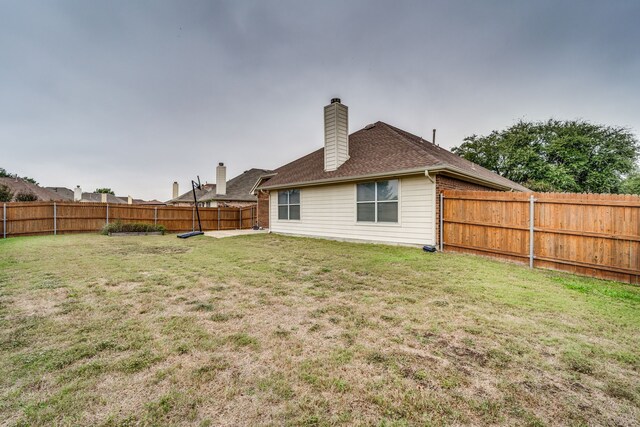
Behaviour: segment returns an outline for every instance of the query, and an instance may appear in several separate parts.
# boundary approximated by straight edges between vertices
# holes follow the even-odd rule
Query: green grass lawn
[[[0,241],[0,425],[440,425],[444,424],[577,425],[638,425],[640,421],[640,288],[548,271],[540,271],[472,256],[428,253],[412,248],[334,242],[263,234],[218,240],[204,236],[181,241],[174,236],[117,238],[96,235],[14,238]]]

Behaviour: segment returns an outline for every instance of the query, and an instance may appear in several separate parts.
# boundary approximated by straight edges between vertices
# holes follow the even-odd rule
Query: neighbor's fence
[[[196,212],[194,207],[127,205],[114,205],[99,203],[23,202],[25,203],[3,203],[2,208],[2,237],[51,234],[98,232],[105,224],[119,220],[127,223],[138,222],[164,225],[169,232],[193,231],[198,228]],[[216,208],[199,208],[202,230],[249,229],[256,223],[256,205],[239,208],[226,207]]]
[[[446,190],[440,196],[441,209],[439,242],[440,249],[472,253],[526,263],[533,267],[557,269],[594,277],[618,280],[636,284],[640,283],[640,200],[639,196],[559,193],[511,193]]]

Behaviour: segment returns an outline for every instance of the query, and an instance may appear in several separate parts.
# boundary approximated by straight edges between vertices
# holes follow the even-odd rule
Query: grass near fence
[[[112,238],[96,235],[77,235],[15,238],[0,241],[0,420],[6,425],[443,425],[634,425],[640,418],[640,288],[548,271],[539,271],[468,255],[430,254],[411,248],[354,244],[262,234],[224,239],[201,237],[183,240],[170,236]]]

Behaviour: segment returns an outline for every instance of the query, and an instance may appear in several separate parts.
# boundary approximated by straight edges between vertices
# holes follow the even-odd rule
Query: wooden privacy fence
[[[135,222],[164,225],[169,232],[191,231],[198,228],[196,213],[194,207],[126,205],[115,205],[99,203],[43,202],[27,202],[23,203],[3,203],[2,210],[1,236],[5,238],[15,236],[92,232],[98,232],[105,224],[119,220],[126,223]],[[226,207],[214,208],[199,208],[202,230],[249,229],[256,223],[256,205],[239,208]]]
[[[640,196],[560,193],[510,193],[446,190],[441,195],[440,234],[439,239],[440,249],[480,254],[520,262],[528,263],[532,267],[552,268],[595,277],[624,281],[636,284],[640,283]]]

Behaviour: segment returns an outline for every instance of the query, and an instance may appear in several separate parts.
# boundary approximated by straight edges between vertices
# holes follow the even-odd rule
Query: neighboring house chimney
[[[220,162],[216,169],[216,194],[222,195],[226,195],[226,166],[224,166],[224,163]]]
[[[133,204],[133,200],[131,196],[129,194],[127,201],[128,204],[131,205]]]
[[[73,200],[76,202],[81,201],[82,199],[82,190],[79,185],[74,189],[74,193]]]
[[[178,183],[174,181],[173,184],[173,199],[177,198],[179,195],[179,187]]]
[[[340,98],[333,98],[330,104],[324,107],[324,132],[325,136],[324,153],[324,170],[327,172],[336,170],[349,159],[348,124],[348,107],[342,104]]]
[[[108,199],[107,201],[107,193],[101,193],[101,202],[103,203],[107,203]]]

